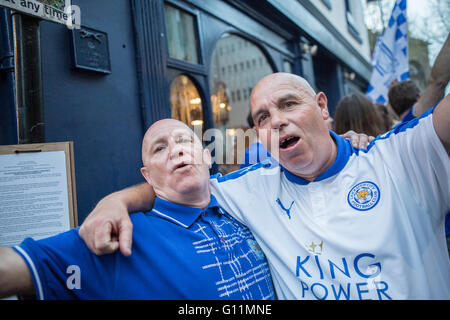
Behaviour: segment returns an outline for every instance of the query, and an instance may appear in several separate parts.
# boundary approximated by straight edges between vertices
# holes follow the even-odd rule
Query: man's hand
[[[129,216],[127,208],[117,195],[111,194],[100,201],[83,223],[79,230],[79,234],[91,251],[98,255],[113,253],[119,248],[124,256],[131,256],[132,234],[133,227]]]
[[[8,297],[15,294],[31,296],[35,294],[34,286],[29,268],[20,255],[10,248],[0,247],[0,299]]]
[[[341,135],[342,137],[350,140],[354,148],[365,149],[366,149],[370,142],[375,139],[373,136],[368,136],[365,134],[359,134],[355,132],[351,130]]]
[[[147,211],[151,210],[156,196],[152,187],[147,182],[136,185],[111,194],[101,200],[80,227],[79,234],[91,251],[98,255],[113,253],[119,248],[123,255],[127,256],[131,256],[132,234],[133,227],[129,217],[129,213],[141,211]]]

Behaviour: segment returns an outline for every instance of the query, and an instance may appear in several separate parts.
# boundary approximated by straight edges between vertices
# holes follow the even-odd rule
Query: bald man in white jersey
[[[263,162],[222,177],[216,175],[210,179],[212,192],[222,206],[238,220],[249,227],[268,259],[277,295],[281,299],[450,299],[450,267],[444,235],[444,218],[450,206],[450,162],[448,154],[450,147],[450,95],[443,99],[440,104],[415,120],[401,125],[372,141],[367,150],[354,149],[348,141],[327,130],[325,120],[329,118],[326,94],[316,93],[303,78],[291,74],[277,73],[264,77],[253,89],[250,101],[251,111],[260,140],[281,165],[274,168]],[[129,254],[131,228],[128,213],[152,206],[152,192],[144,184],[113,194],[102,200],[81,228],[80,233],[90,248],[99,252],[108,252],[120,248],[124,254]],[[111,240],[110,230],[119,234],[119,242]]]

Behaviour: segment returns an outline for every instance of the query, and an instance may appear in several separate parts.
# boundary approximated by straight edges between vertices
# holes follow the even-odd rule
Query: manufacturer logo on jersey
[[[252,251],[255,255],[258,260],[262,260],[264,259],[264,255],[262,251],[257,242],[253,239],[247,239],[246,241]]]
[[[361,211],[366,211],[371,209],[376,206],[379,201],[380,197],[380,192],[378,187],[375,183],[368,181],[363,182],[359,183],[352,188],[348,194],[348,202],[352,208]]]
[[[294,201],[292,201],[289,207],[290,208],[285,208],[283,204],[279,198],[278,197],[276,201],[277,203],[280,207],[287,215],[289,218],[290,220],[291,218],[291,216],[290,211],[294,203]]]

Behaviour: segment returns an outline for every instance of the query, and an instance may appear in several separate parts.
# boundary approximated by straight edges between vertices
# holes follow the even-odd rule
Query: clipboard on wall
[[[37,240],[55,235],[76,227],[77,223],[76,187],[75,178],[73,142],[62,142],[58,143],[43,143],[0,146],[0,246],[15,246],[28,237]]]

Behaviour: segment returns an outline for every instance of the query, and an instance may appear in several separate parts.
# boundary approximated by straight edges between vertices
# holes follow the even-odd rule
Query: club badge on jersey
[[[378,186],[374,183],[370,181],[365,181],[357,184],[349,191],[347,199],[350,206],[355,209],[361,211],[366,211],[371,209],[375,207],[378,203],[380,199],[380,192]]]

